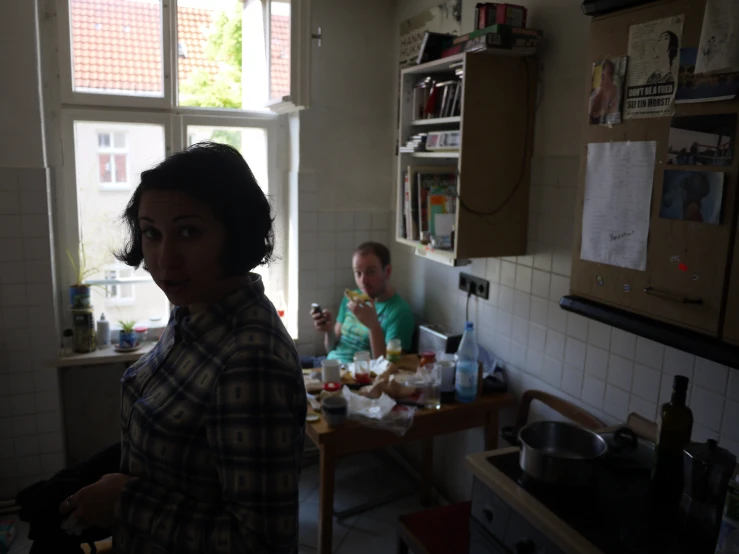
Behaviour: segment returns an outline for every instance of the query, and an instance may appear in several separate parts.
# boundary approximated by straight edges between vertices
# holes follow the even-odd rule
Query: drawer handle
[[[488,523],[492,523],[494,516],[493,511],[489,508],[483,508],[482,513],[487,521]]]
[[[701,305],[704,301],[700,298],[691,298],[683,296],[678,295],[670,292],[657,290],[652,287],[647,287],[643,290],[646,294],[654,296],[667,300],[675,301],[684,304]]]

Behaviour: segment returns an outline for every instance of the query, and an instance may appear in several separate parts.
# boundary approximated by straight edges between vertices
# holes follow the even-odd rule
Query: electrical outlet
[[[470,286],[472,286],[472,295],[488,300],[489,296],[489,281],[473,275],[465,273],[459,273],[459,289],[466,292],[468,291]]]

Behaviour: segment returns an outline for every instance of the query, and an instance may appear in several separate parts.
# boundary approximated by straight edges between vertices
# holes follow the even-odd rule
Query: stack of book
[[[442,51],[441,58],[452,56],[464,52],[476,52],[494,48],[515,50],[524,55],[536,54],[536,49],[542,37],[542,31],[523,27],[514,27],[503,24],[494,24],[485,28],[451,39]]]
[[[428,134],[426,133],[418,133],[411,136],[404,146],[399,146],[399,152],[404,153],[421,152],[426,150],[426,142]]]
[[[450,238],[453,230],[457,205],[457,166],[433,166],[427,167],[409,166],[404,173],[404,201],[403,206],[404,230],[404,238],[428,243],[433,236],[439,243],[450,244],[450,240],[438,240]]]

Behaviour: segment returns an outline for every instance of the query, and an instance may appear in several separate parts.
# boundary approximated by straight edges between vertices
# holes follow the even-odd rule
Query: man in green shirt
[[[407,352],[411,349],[411,343],[415,325],[414,319],[410,306],[395,291],[389,281],[392,271],[389,248],[379,243],[366,241],[354,251],[352,262],[355,280],[358,289],[370,298],[369,302],[351,302],[346,296],[342,299],[336,320],[329,310],[313,314],[314,327],[325,334],[324,343],[330,359],[337,359],[344,363],[352,361],[355,353],[359,351],[370,351],[373,359],[385,355],[387,342],[393,339],[400,340],[403,350]]]

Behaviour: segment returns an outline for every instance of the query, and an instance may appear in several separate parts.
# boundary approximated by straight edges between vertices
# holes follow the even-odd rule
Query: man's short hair
[[[381,264],[383,269],[387,267],[391,263],[390,250],[384,245],[377,242],[364,242],[355,249],[354,254],[367,255],[371,254],[377,257]]]

